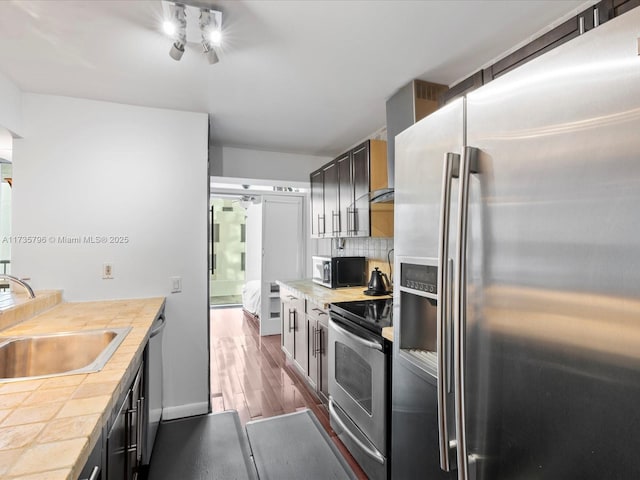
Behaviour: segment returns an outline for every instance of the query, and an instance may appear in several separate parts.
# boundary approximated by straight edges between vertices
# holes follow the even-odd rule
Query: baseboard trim
[[[198,402],[200,403],[195,403],[170,407],[164,407],[162,420],[171,420],[205,414],[209,413],[209,402]]]

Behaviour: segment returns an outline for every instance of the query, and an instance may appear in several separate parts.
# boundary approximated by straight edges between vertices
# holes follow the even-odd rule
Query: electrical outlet
[[[103,265],[102,278],[105,279],[113,279],[113,264],[111,263],[104,263]]]
[[[182,278],[179,276],[173,276],[175,277],[170,277],[171,283],[171,293],[177,293],[181,292],[182,288]]]

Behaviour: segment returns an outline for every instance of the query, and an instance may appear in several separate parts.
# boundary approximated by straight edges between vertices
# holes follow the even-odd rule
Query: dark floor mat
[[[355,479],[356,477],[327,434],[309,409],[302,411],[246,423],[246,430],[260,480],[285,480],[302,479],[306,480]]]
[[[251,458],[251,454],[246,437],[238,416],[234,410],[226,412],[171,421],[161,423],[154,447],[149,473],[148,480],[241,480],[257,478],[255,467]]]

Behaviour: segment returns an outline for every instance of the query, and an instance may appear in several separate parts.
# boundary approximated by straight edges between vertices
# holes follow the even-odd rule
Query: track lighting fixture
[[[204,54],[209,64],[216,64],[219,60],[216,49],[222,44],[222,32],[221,27],[222,13],[208,8],[188,5],[188,3],[177,3],[162,1],[166,21],[162,25],[162,30],[175,41],[169,51],[171,58],[178,60],[182,59],[187,43],[200,43]]]
[[[201,41],[204,53],[207,59],[209,64],[213,64],[218,63],[219,59],[212,45],[212,32],[218,31],[215,25],[215,19],[212,19],[211,12],[205,9],[200,9],[200,21]]]
[[[184,53],[184,48],[187,41],[186,34],[186,25],[187,27],[185,6],[181,4],[175,4],[173,10],[173,27],[175,41],[172,46],[169,53],[174,60],[179,61],[182,57]]]

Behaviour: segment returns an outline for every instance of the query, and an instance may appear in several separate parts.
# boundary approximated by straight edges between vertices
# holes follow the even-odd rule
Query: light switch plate
[[[179,276],[173,276],[175,277],[170,277],[171,281],[171,293],[178,293],[182,291],[182,278]]]

